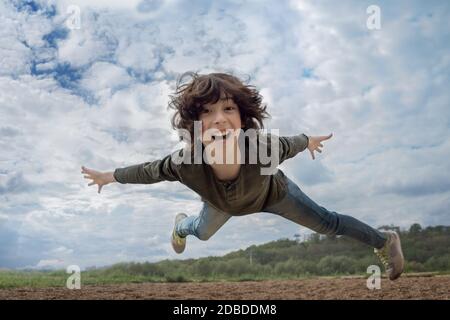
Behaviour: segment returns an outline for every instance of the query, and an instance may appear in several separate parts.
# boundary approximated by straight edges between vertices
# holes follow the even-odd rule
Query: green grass
[[[28,272],[6,271],[0,271],[0,288],[6,288],[29,287],[49,287],[51,286],[55,287],[65,285],[66,278],[68,278],[56,273],[44,272]]]
[[[71,276],[63,271],[49,272],[31,272],[9,271],[0,271],[0,289],[30,287],[34,288],[51,287],[66,287],[67,279]],[[158,279],[153,277],[137,276],[125,274],[97,274],[94,272],[86,271],[88,272],[81,272],[81,285],[104,285],[126,283],[138,283],[147,282],[164,281],[164,279]]]
[[[320,276],[314,275],[307,275],[297,276],[289,275],[267,276],[257,276],[249,274],[244,274],[240,276],[230,277],[217,276],[203,277],[194,277],[190,278],[179,274],[169,275],[161,277],[133,275],[117,272],[112,273],[101,271],[86,271],[81,273],[81,285],[108,285],[153,282],[166,282],[170,283],[193,282],[208,282],[251,281],[278,280],[295,280],[317,278]],[[59,287],[66,288],[66,282],[70,274],[67,274],[63,271],[45,272],[47,271],[0,271],[0,289],[7,289],[31,287],[32,288]],[[349,274],[336,274],[327,276],[330,278],[337,278]],[[449,272],[440,272],[435,274],[449,275]],[[360,274],[360,276],[370,276],[367,274]]]
[[[156,282],[166,282],[170,283],[187,282],[206,282],[229,281],[254,281],[292,279],[301,279],[308,278],[308,276],[297,277],[295,276],[257,276],[249,274],[244,274],[240,276],[230,277],[220,276],[198,277],[189,277],[179,274],[167,275],[162,277],[134,275],[118,272],[111,273],[106,271],[89,271],[81,272],[81,285],[100,285],[123,284],[135,283]],[[0,289],[17,288],[29,287],[33,288],[54,287],[65,287],[67,279],[71,275],[61,271],[48,272],[44,271],[0,271]]]
[[[184,282],[206,282],[229,281],[254,281],[275,280],[298,279],[305,279],[315,277],[313,276],[294,276],[290,275],[282,276],[257,276],[249,274],[244,274],[240,276],[229,277],[221,276],[197,277],[189,277],[178,274],[171,275],[167,275],[163,277],[132,275],[118,272],[112,273],[97,271],[86,271],[81,273],[81,285],[103,285],[157,282],[179,283]],[[22,288],[27,287],[35,288],[54,287],[66,287],[66,282],[70,274],[67,274],[63,271],[45,272],[47,271],[35,271],[31,272],[25,271],[0,271],[0,289]]]

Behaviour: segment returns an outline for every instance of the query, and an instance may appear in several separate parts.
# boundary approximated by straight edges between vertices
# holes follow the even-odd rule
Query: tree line
[[[247,280],[337,275],[356,275],[367,274],[367,268],[371,265],[378,265],[383,268],[370,247],[355,240],[341,236],[326,236],[313,233],[304,241],[300,241],[298,235],[294,235],[292,239],[286,238],[260,245],[254,245],[242,250],[235,251],[220,257],[208,257],[196,259],[176,260],[166,260],[154,263],[120,263],[105,269],[98,269],[90,272],[100,273],[106,276],[123,275],[141,276],[149,279],[170,281],[227,280]],[[396,230],[400,235],[406,263],[404,272],[437,272],[448,273],[450,269],[450,226],[431,226],[423,228],[418,224],[412,224],[408,230],[402,230],[395,226],[383,226],[378,229]]]

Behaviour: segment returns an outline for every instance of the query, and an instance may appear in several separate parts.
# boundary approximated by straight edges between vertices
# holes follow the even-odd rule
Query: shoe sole
[[[402,263],[401,270],[394,275],[393,275],[388,278],[392,281],[394,281],[400,277],[404,270],[404,258],[402,250],[401,243],[399,235],[395,232],[395,234],[394,236],[396,240],[394,241],[398,241],[398,250],[396,250],[401,257]]]

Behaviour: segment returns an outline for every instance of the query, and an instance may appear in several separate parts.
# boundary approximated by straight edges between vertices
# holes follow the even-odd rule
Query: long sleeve
[[[150,162],[134,165],[128,167],[115,169],[114,173],[113,175],[117,182],[124,184],[128,183],[135,184],[151,184],[163,181],[180,181],[180,175],[177,166],[172,161],[170,154],[162,159]]]
[[[307,148],[309,141],[308,137],[304,133],[299,135],[291,136],[288,137],[284,136],[279,138],[279,144],[280,164],[287,159],[291,158],[303,151]]]

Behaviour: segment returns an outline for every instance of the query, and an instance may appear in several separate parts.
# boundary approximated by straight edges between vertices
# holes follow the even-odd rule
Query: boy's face
[[[239,131],[243,126],[240,113],[239,108],[232,99],[223,97],[214,104],[209,103],[203,106],[203,110],[199,116],[199,120],[202,121],[202,141],[205,146],[215,141],[217,135],[221,135],[224,142],[230,138],[232,133],[237,137]]]

